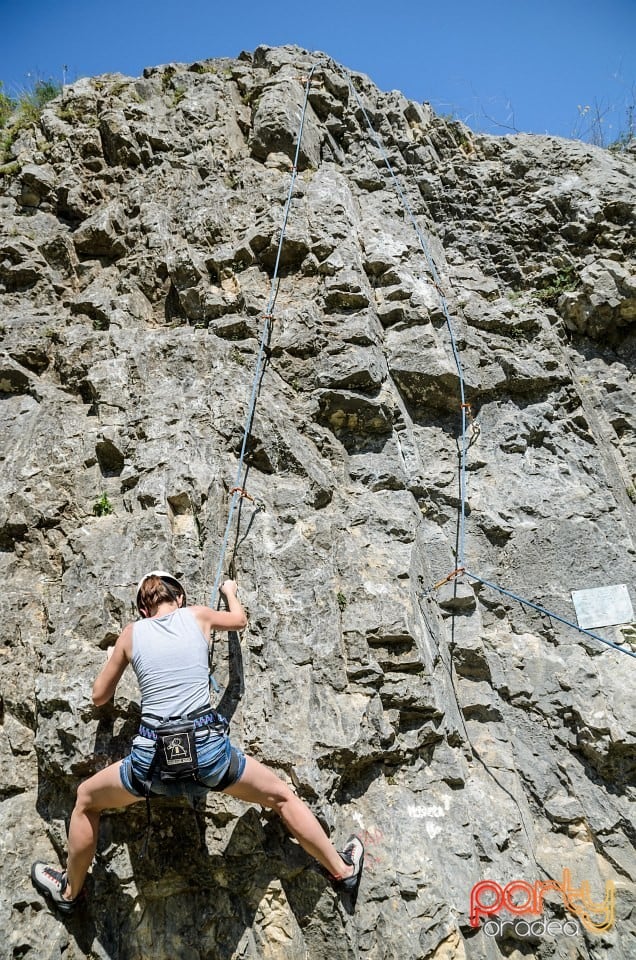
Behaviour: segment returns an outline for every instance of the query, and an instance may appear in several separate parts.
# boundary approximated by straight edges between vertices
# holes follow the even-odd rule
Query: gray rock
[[[120,256],[126,251],[125,230],[125,214],[121,204],[115,201],[107,204],[83,222],[74,235],[75,246],[78,253],[85,257],[106,257],[115,259]]]
[[[609,260],[601,259],[590,264],[581,271],[580,278],[581,290],[564,293],[559,304],[559,308],[569,328],[590,336],[595,339],[614,332],[619,327],[631,324],[636,320],[636,273],[630,273],[622,264]]]
[[[134,136],[122,110],[109,110],[103,112],[100,117],[99,131],[101,139],[104,157],[110,165],[136,166],[140,161],[140,156]]]
[[[33,164],[26,164],[21,171],[22,189],[20,203],[24,206],[38,207],[43,199],[47,199],[51,194],[55,185],[55,176],[50,167]]]
[[[633,788],[636,738],[630,658],[489,586],[494,584],[573,621],[571,590],[634,581],[636,441],[634,407],[634,158],[554,137],[482,137],[356,74],[351,78],[390,157],[435,260],[438,288],[342,70],[325,56],[290,47],[263,47],[235,58],[149,67],[138,80],[114,74],[75,82],[17,139],[0,184],[0,413],[3,441],[0,481],[0,555],[4,657],[0,701],[1,954],[85,958],[189,957],[492,958],[514,956],[629,960],[634,934]],[[156,802],[149,858],[140,858],[141,807],[103,815],[88,908],[67,928],[50,915],[29,883],[28,863],[64,855],[67,819],[78,781],[125,754],[139,717],[139,689],[125,673],[113,704],[98,710],[89,703],[92,679],[133,608],[133,589],[142,571],[161,565],[184,577],[192,602],[208,602],[236,471],[265,309],[274,314],[247,452],[247,491],[229,542],[250,622],[242,637],[216,643],[216,670],[236,741],[294,785],[339,844],[354,829],[364,838],[368,856],[356,911],[350,916],[274,816],[228,797],[212,796],[194,810],[182,801]],[[616,919],[611,931],[558,938],[489,937],[469,925],[471,887],[480,880],[559,880],[565,867],[599,899],[606,880],[616,884]],[[464,377],[466,436],[465,556],[460,556],[461,381],[443,307],[449,312]],[[315,66],[284,245],[279,244],[305,84]],[[631,651],[635,627],[627,623],[601,630],[606,639]],[[546,897],[546,919],[567,917],[557,895]]]
[[[301,116],[304,97],[304,86],[301,78],[291,73],[282,79],[284,94],[282,98],[280,88],[281,81],[278,77],[276,83],[264,89],[254,114],[251,142],[251,149],[254,156],[264,161],[271,153],[283,153],[293,162],[296,149],[296,137]],[[319,167],[321,135],[319,122],[310,103],[306,112],[304,133],[298,160],[299,169]]]

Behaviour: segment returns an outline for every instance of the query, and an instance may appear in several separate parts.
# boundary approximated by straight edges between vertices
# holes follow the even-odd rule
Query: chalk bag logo
[[[190,747],[190,740],[187,734],[177,734],[164,737],[164,747],[167,764],[171,766],[179,765],[193,761]]]
[[[590,933],[601,934],[609,930],[613,925],[615,916],[615,887],[612,880],[606,881],[604,899],[600,902],[593,899],[588,881],[584,880],[578,888],[573,887],[570,870],[563,868],[561,883],[555,880],[528,882],[521,880],[512,881],[503,886],[493,880],[483,880],[473,886],[470,896],[470,923],[472,927],[480,927],[484,918],[483,930],[485,934],[492,937],[500,936],[509,926],[518,937],[545,935],[563,935],[572,937],[580,934],[580,924]],[[544,909],[544,896],[549,893],[559,894],[566,909],[572,916],[564,920],[547,920],[542,916]],[[502,910],[512,914],[513,919],[501,919],[498,915]],[[534,920],[518,919],[525,915],[538,918]]]

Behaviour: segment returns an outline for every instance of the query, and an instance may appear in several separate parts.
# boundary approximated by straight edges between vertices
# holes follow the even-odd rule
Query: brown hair
[[[145,579],[139,591],[138,604],[140,611],[147,616],[152,616],[160,604],[164,602],[176,602],[181,606],[185,597],[184,592],[176,582],[168,582],[160,577],[153,575]]]

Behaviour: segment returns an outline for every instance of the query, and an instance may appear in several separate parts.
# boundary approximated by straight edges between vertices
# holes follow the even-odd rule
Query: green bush
[[[578,285],[578,277],[573,267],[566,267],[558,272],[553,276],[543,281],[533,292],[534,297],[544,302],[549,306],[555,307],[560,297],[563,293],[573,291]]]
[[[3,92],[3,85],[0,80],[0,129],[2,133],[0,137],[0,164],[6,163],[9,158],[9,150],[21,131],[39,120],[42,110],[46,104],[57,97],[61,93],[62,85],[51,79],[47,80],[37,80],[33,84],[31,88],[23,91],[14,99]]]
[[[3,88],[3,84],[0,80],[0,129],[3,128],[14,111],[16,107],[16,102],[4,93]]]
[[[60,84],[50,78],[49,80],[37,80],[34,85],[31,91],[27,92],[25,96],[36,110],[40,112],[46,104],[60,95],[62,89]]]
[[[103,493],[95,502],[93,505],[93,515],[100,517],[112,514],[114,509],[106,493]]]

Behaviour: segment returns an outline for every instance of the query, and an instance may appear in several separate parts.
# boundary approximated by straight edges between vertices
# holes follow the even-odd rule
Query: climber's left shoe
[[[31,869],[31,879],[37,890],[50,901],[53,907],[60,913],[64,915],[69,915],[73,913],[83,895],[83,892],[77,897],[72,900],[64,899],[63,894],[67,885],[67,875],[65,871],[60,871],[41,862],[35,862]]]

